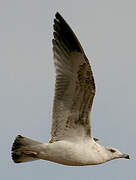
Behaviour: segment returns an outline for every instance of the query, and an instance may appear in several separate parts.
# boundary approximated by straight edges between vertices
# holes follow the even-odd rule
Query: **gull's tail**
[[[15,163],[19,163],[26,162],[30,161],[37,160],[39,159],[37,155],[38,155],[38,148],[40,144],[42,145],[43,143],[37,141],[24,137],[23,137],[20,135],[18,135],[15,140],[12,146],[12,158]]]

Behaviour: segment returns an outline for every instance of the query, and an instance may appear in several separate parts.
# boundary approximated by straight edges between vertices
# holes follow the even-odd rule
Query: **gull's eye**
[[[109,151],[113,153],[116,152],[114,149],[109,149]]]

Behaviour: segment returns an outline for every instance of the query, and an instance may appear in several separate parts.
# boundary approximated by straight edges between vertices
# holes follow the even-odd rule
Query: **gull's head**
[[[116,159],[121,158],[130,159],[129,155],[127,154],[121,153],[118,149],[110,147],[105,147],[106,150],[108,155],[111,159]]]

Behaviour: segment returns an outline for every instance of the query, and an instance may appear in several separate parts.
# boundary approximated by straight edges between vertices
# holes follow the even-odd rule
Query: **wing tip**
[[[57,11],[55,15],[53,28],[56,33],[57,31],[59,35],[62,40],[66,46],[68,46],[69,49],[71,49],[71,51],[75,51],[77,52],[84,53],[84,51],[78,39],[73,31],[66,21],[61,15],[58,11]]]
[[[58,11],[57,11],[55,15],[56,19],[58,19],[62,18],[62,17]]]

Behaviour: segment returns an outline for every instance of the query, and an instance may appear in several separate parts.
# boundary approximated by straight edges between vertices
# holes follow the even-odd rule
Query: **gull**
[[[15,163],[20,163],[32,161],[41,159],[65,165],[73,166],[77,166],[94,165],[101,164],[114,159],[123,158],[129,159],[129,155],[122,153],[115,148],[107,147],[103,146],[98,143],[98,139],[92,137],[90,119],[90,114],[92,107],[93,101],[95,94],[95,84],[91,67],[82,47],[79,41],[74,33],[70,27],[66,22],[62,16],[57,12],[55,16],[54,23],[54,31],[53,35],[54,37],[52,41],[53,45],[54,62],[56,71],[56,78],[55,93],[53,109],[52,125],[51,134],[51,138],[48,143],[42,143],[20,135],[17,136],[12,146],[12,158]]]

